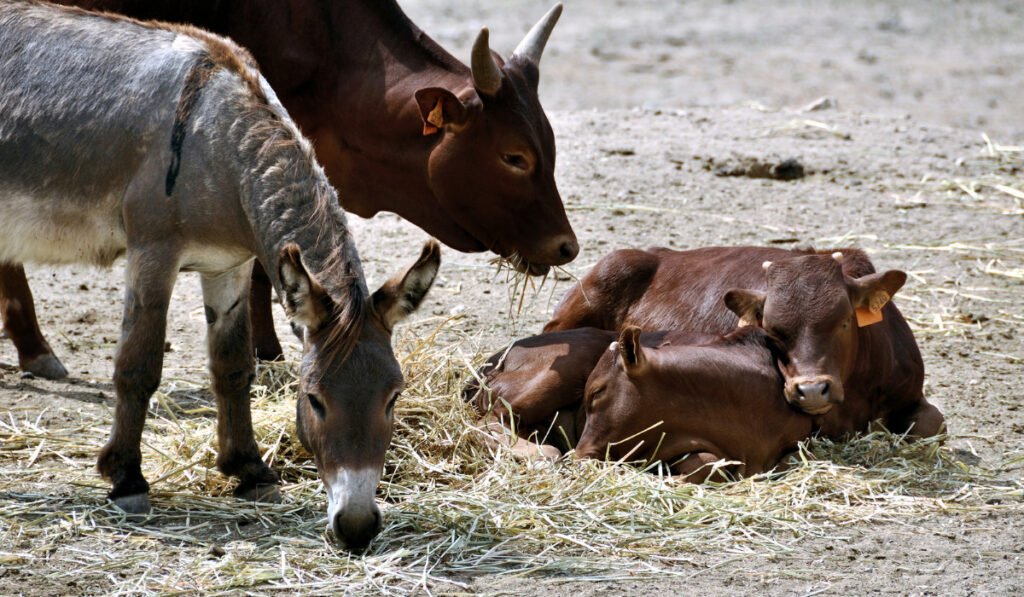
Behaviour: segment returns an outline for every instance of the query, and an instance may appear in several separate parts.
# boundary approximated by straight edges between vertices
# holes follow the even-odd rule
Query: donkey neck
[[[264,265],[275,287],[279,290],[278,261],[283,248],[292,242],[300,247],[304,265],[333,298],[343,301],[355,282],[364,297],[368,295],[358,254],[343,211],[338,205],[337,196],[315,159],[311,148],[284,111],[271,100],[271,106],[245,107],[246,115],[233,126],[231,144],[238,149],[237,162],[240,166],[240,200],[252,228],[256,254]]]

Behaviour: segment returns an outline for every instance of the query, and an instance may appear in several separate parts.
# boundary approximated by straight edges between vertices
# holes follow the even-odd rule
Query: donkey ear
[[[312,331],[317,330],[330,319],[332,299],[324,289],[307,271],[302,263],[300,248],[294,244],[288,244],[281,251],[278,261],[278,275],[281,283],[284,306],[287,315],[294,322]]]
[[[732,289],[725,294],[724,301],[727,307],[739,317],[738,327],[757,326],[762,326],[765,294],[745,289]]]
[[[892,296],[905,284],[907,277],[905,272],[897,270],[890,270],[885,272],[866,275],[851,281],[851,303],[855,309],[865,308],[874,314],[879,313]]]
[[[417,261],[400,274],[392,278],[374,293],[371,300],[374,313],[385,329],[390,332],[397,323],[416,310],[432,285],[440,265],[440,247],[436,240],[432,239],[425,244]]]
[[[417,102],[423,123],[423,135],[429,135],[435,133],[446,125],[460,125],[464,123],[467,117],[467,110],[462,101],[449,91],[442,88],[432,87],[418,89],[414,95]]]
[[[622,331],[617,343],[619,355],[628,374],[633,375],[643,370],[646,366],[647,360],[640,342],[640,337],[642,332],[640,328],[635,326],[629,326]]]

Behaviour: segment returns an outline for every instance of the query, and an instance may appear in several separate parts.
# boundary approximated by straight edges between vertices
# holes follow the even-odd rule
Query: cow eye
[[[529,165],[524,155],[516,153],[506,153],[502,155],[502,160],[507,164],[515,168],[522,170],[528,170]]]
[[[400,391],[396,391],[390,399],[386,407],[386,411],[389,416],[393,410],[398,398],[400,397],[401,393]]]
[[[325,410],[323,404],[312,394],[307,394],[307,398],[312,408],[318,417],[322,420],[325,418]]]

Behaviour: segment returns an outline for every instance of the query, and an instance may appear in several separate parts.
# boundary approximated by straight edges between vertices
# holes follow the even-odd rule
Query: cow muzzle
[[[327,531],[332,532],[340,545],[353,552],[361,552],[380,531],[382,524],[380,511],[374,501],[375,492],[381,478],[381,471],[372,469],[350,470],[343,469],[338,471],[329,479],[325,475],[325,482],[329,501]]]
[[[810,415],[821,415],[830,411],[833,406],[843,401],[843,388],[841,382],[831,376],[818,376],[814,377],[801,377],[788,380],[785,389],[785,397],[788,403]]]

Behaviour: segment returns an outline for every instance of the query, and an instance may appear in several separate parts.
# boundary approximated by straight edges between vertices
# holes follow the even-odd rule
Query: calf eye
[[[386,411],[389,416],[392,412],[394,407],[401,393],[402,392],[398,391],[393,394],[386,407]]]
[[[307,398],[312,408],[318,417],[322,420],[325,418],[325,410],[323,404],[312,394],[307,394]]]
[[[526,159],[522,154],[510,153],[502,154],[502,160],[507,164],[515,168],[522,170],[528,170],[528,163]]]

